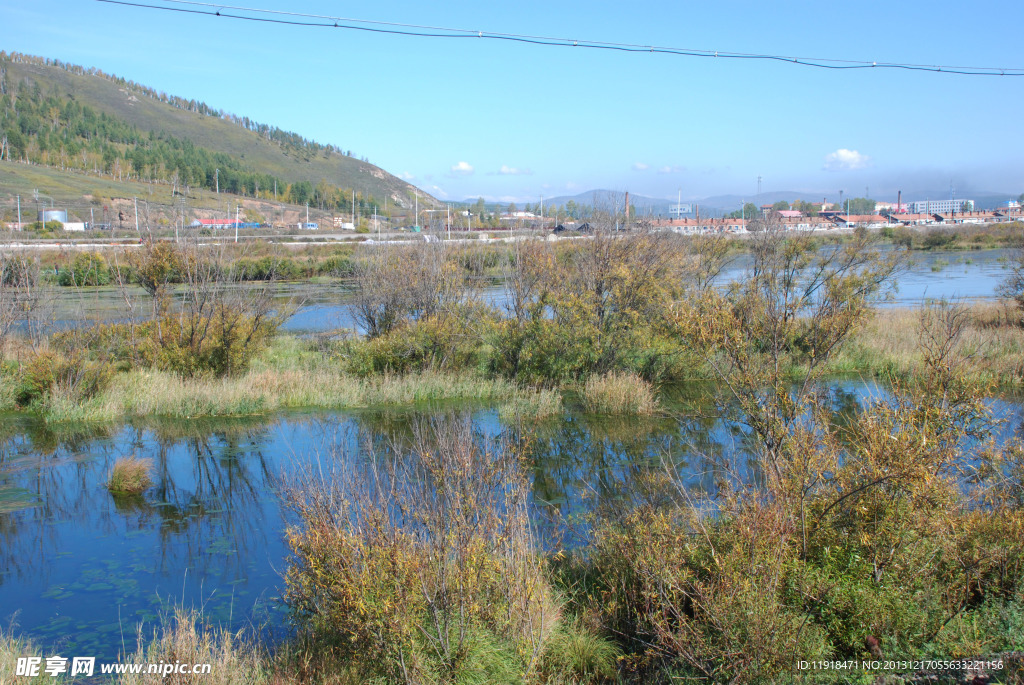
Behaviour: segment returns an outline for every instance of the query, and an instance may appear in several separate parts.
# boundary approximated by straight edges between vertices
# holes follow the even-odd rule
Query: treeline
[[[96,76],[112,82],[136,94],[143,95],[180,109],[225,120],[259,134],[266,139],[277,143],[286,149],[293,151],[301,151],[310,155],[321,154],[342,154],[349,157],[355,156],[350,148],[346,151],[331,144],[324,145],[293,132],[285,131],[277,127],[259,123],[247,117],[241,117],[210,106],[203,102],[165,93],[113,74],[106,73],[99,69],[83,67],[58,60],[12,52],[0,51],[0,65],[7,62],[59,68],[67,72],[81,76]],[[0,94],[5,92],[4,76],[5,68],[0,66]],[[368,161],[364,156],[363,161]]]
[[[185,194],[192,188],[223,191],[237,195],[315,205],[321,209],[352,213],[367,216],[383,204],[371,195],[335,186],[323,180],[315,186],[307,181],[291,182],[249,167],[233,156],[197,146],[189,140],[175,137],[164,132],[143,132],[128,122],[56,94],[44,95],[39,83],[16,82],[10,85],[4,78],[0,102],[0,160],[26,161],[63,170],[72,169],[106,175],[122,180],[156,181],[171,184],[175,192]]]

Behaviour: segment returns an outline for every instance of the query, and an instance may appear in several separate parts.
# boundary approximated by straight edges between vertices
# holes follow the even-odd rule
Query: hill
[[[267,125],[216,110],[203,103],[167,95],[103,72],[40,58],[0,52],[0,142],[7,141],[3,160],[23,159],[62,169],[69,168],[106,173],[121,180],[134,174],[137,179],[228,190],[252,197],[264,197],[285,195],[286,189],[300,184],[292,200],[324,202],[328,185],[339,203],[354,191],[358,200],[374,198],[374,202],[357,202],[359,213],[365,213],[364,204],[405,206],[417,192],[422,203],[432,204],[435,199],[397,177],[332,145],[323,145]],[[96,145],[97,134],[107,146]],[[321,197],[312,198],[320,184]],[[159,157],[147,164],[146,155]],[[169,169],[167,159],[178,166]],[[172,177],[180,166],[179,178]]]

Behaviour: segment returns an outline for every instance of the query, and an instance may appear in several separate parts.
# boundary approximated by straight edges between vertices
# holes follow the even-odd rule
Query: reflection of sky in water
[[[119,428],[100,435],[55,434],[37,422],[18,416],[0,420],[0,623],[6,625],[16,611],[19,630],[66,654],[114,657],[124,643],[131,650],[140,620],[151,626],[174,603],[201,606],[210,620],[235,627],[254,624],[284,627],[284,614],[278,602],[286,563],[285,518],[275,492],[275,478],[288,469],[329,461],[332,449],[346,449],[350,459],[367,459],[366,442],[408,438],[413,422],[432,413],[422,408],[413,410],[293,413],[272,418],[150,423]],[[689,489],[713,491],[726,463],[756,478],[742,450],[743,433],[701,407],[699,388],[681,388],[667,395],[665,405],[679,410],[677,417],[652,419],[601,417],[570,412],[558,419],[530,426],[529,459],[534,521],[542,546],[575,545],[586,536],[588,512],[626,507],[665,496],[648,478],[672,465]],[[103,487],[115,458],[130,454],[153,460],[155,486],[139,498],[116,499]],[[508,431],[493,409],[467,409],[483,439],[492,439]],[[837,383],[836,407],[849,410],[875,390],[861,382]],[[1005,431],[1019,425],[1020,405],[996,400],[996,411],[1012,419]]]
[[[1013,250],[1005,249],[992,249],[972,251],[946,251],[910,252],[911,268],[897,278],[897,289],[892,300],[882,306],[907,306],[917,304],[927,299],[994,299],[999,284],[1008,276]],[[721,272],[720,281],[740,280],[749,267],[750,261],[749,256],[743,255]]]
[[[946,252],[916,252],[911,254],[914,264],[909,271],[900,276],[897,293],[888,306],[898,306],[918,303],[926,298],[937,299],[965,298],[970,299],[993,298],[998,285],[1007,276],[1011,249]],[[298,298],[304,305],[284,324],[284,329],[293,332],[309,332],[356,327],[351,306],[351,285],[347,283],[318,284],[314,283],[291,284],[277,284],[278,300],[283,303],[290,298]],[[116,288],[87,288],[78,293],[66,288],[57,290],[56,314],[53,319],[57,327],[67,327],[84,320],[112,320],[126,316],[124,298]],[[749,265],[749,257],[740,257],[723,271],[720,282],[741,279]],[[500,285],[490,285],[482,290],[483,300],[500,308],[505,301],[505,291]],[[139,289],[136,295],[140,315],[148,312],[148,300]]]

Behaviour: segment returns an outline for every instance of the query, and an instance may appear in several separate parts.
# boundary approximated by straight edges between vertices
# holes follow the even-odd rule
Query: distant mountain
[[[578,205],[582,205],[600,208],[623,208],[626,192],[603,189],[595,189],[572,196],[561,196],[544,199],[545,205],[558,206],[564,206],[571,200]],[[630,193],[629,198],[630,204],[636,208],[639,214],[668,214],[670,204],[675,204],[674,200],[656,198]]]
[[[171,182],[176,168],[179,172],[177,182],[198,187],[215,187],[250,196],[257,192],[268,193],[268,184],[302,184],[311,192],[322,180],[334,188],[334,194],[355,191],[357,195],[404,206],[418,189],[421,205],[437,202],[430,195],[378,167],[334,145],[324,145],[283,130],[214,109],[204,103],[165,94],[116,76],[50,59],[0,52],[0,129],[7,137],[7,159],[23,159],[51,167],[95,171],[138,176],[142,180]]]

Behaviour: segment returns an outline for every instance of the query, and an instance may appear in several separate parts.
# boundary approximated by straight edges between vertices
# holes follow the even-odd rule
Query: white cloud
[[[823,169],[829,171],[842,171],[863,169],[870,165],[870,157],[863,155],[855,150],[839,149],[827,155],[826,155]]]
[[[658,171],[659,174],[672,174],[681,173],[685,171],[685,167],[681,166],[672,166],[666,165],[659,168]]]
[[[498,172],[495,172],[499,175],[532,175],[532,170],[528,169],[521,169],[513,167],[510,167],[506,165],[502,165]]]
[[[649,165],[641,162],[637,162],[632,165],[632,170],[637,171],[644,171],[649,169]]]
[[[408,181],[413,179],[416,177],[410,173],[406,171],[404,171],[399,174],[399,177],[403,179]]]
[[[449,169],[453,175],[472,175],[474,172],[474,167],[466,162],[464,161],[460,161]]]
[[[436,185],[431,185],[429,188],[435,195],[444,198],[448,197],[448,193],[440,187]]]

